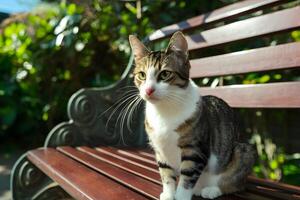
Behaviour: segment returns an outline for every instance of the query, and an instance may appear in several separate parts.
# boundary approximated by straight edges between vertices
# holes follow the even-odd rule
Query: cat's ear
[[[166,53],[175,52],[180,52],[184,54],[186,56],[188,56],[188,46],[187,42],[183,33],[179,31],[176,31],[171,38],[167,48],[166,51]]]
[[[129,42],[135,57],[135,59],[136,61],[148,55],[150,52],[144,45],[136,36],[132,35],[130,35],[129,38]]]

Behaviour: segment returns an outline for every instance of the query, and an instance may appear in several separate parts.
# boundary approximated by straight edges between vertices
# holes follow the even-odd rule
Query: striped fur
[[[135,56],[134,82],[140,91],[140,95],[146,102],[145,128],[151,145],[155,151],[163,186],[163,191],[160,197],[161,200],[191,200],[193,194],[212,199],[224,194],[240,190],[255,161],[256,153],[251,146],[239,141],[239,132],[233,111],[223,100],[212,96],[199,96],[198,88],[189,77],[190,63],[189,65],[187,43],[182,33],[178,32],[172,36],[167,49],[163,51],[151,52],[134,36],[130,36],[130,43]],[[155,92],[150,96],[146,95],[145,90],[150,87]],[[176,182],[179,175],[178,184]]]

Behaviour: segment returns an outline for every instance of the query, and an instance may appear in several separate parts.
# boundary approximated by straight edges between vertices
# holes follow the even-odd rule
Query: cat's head
[[[163,51],[149,51],[137,37],[132,35],[129,36],[130,44],[135,57],[134,82],[138,89],[141,97],[145,100],[151,103],[156,103],[170,100],[175,96],[181,95],[188,85],[189,83],[189,75],[190,65],[188,57],[188,47],[187,42],[184,36],[181,32],[175,32],[171,38],[168,47]]]

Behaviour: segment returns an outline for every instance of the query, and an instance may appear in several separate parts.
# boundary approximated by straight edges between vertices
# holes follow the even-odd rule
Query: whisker
[[[130,102],[127,102],[131,99],[135,98],[136,96],[136,94],[132,94],[132,95],[128,97],[116,106],[117,107],[113,110],[108,119],[105,126],[107,128],[109,122],[112,117],[115,113],[120,107],[121,106],[125,103],[127,103],[124,105],[126,105]]]
[[[133,117],[132,117],[136,110],[139,106],[139,105],[142,101],[141,97],[140,99],[139,97],[138,100],[133,104],[132,108],[129,112],[127,120],[127,127],[131,133],[132,131],[130,125],[132,123]]]
[[[123,100],[129,97],[130,97],[130,95],[136,94],[132,92],[133,93],[128,93],[126,94],[117,101],[111,106],[107,109],[101,113],[97,116],[98,119],[102,117],[105,113],[118,104]]]
[[[128,106],[132,104],[132,102],[136,100],[137,96],[135,96],[131,101],[126,103],[126,104],[122,109],[120,112],[120,113],[117,119],[116,124],[118,124],[119,120],[121,120],[120,123],[121,138],[124,144],[125,144],[125,141],[123,135],[124,135],[123,133],[122,120],[124,116],[125,114],[126,116],[126,112],[125,111],[128,107]]]
[[[125,113],[124,116],[122,118],[122,131],[124,127],[124,124],[126,116],[128,116],[128,112],[135,104],[139,99],[139,96],[135,96],[137,97],[133,100],[132,101],[127,107],[126,111],[125,109]]]

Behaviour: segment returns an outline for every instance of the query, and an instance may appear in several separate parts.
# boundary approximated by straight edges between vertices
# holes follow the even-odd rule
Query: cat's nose
[[[151,87],[148,88],[147,87],[145,91],[148,96],[150,96],[154,93],[155,89]]]

